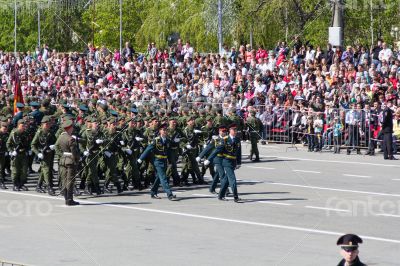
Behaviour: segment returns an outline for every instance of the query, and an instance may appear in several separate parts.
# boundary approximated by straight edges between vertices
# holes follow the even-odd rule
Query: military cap
[[[18,125],[21,124],[25,124],[27,121],[24,119],[19,119],[17,123]]]
[[[151,122],[155,120],[157,120],[159,119],[155,116],[151,117],[147,120]]]
[[[91,103],[95,105],[96,103],[97,105],[97,99],[93,98],[89,101],[91,101]]]
[[[227,131],[227,127],[224,125],[220,125],[218,129],[218,130],[223,131]]]
[[[37,102],[35,101],[31,101],[33,102],[30,102],[30,106],[34,107],[38,107],[41,105]]]
[[[23,108],[26,106],[22,103],[18,102],[16,105],[17,108]]]
[[[178,117],[174,116],[172,116],[168,118],[169,120],[170,121],[174,121],[172,120],[177,121],[178,119]]]
[[[117,121],[115,117],[109,117],[107,120],[107,122],[111,123],[115,123]]]
[[[61,124],[62,128],[66,129],[72,126],[73,124],[72,120],[68,119],[66,119],[62,124],[62,126]]]
[[[118,114],[115,110],[111,110],[110,113],[111,115],[117,117],[118,115]]]
[[[79,106],[79,108],[80,110],[85,112],[88,111],[88,107],[87,106],[82,104],[82,105]]]
[[[209,115],[207,117],[206,115],[206,119],[205,117],[206,121],[213,121],[214,117],[213,119],[213,116]]]
[[[196,118],[196,117],[192,115],[187,117],[187,121],[195,120]]]
[[[169,126],[165,123],[163,123],[159,126],[158,130],[165,129]]]
[[[2,117],[1,118],[1,122],[6,122],[8,119],[8,117],[6,116]]]
[[[51,121],[50,117],[48,116],[44,116],[41,121],[41,123],[47,123]]]
[[[346,234],[342,236],[337,240],[337,245],[341,246],[343,249],[343,247],[348,248],[353,248],[357,249],[359,243],[363,243],[362,239],[358,236],[354,234]]]
[[[0,127],[8,127],[8,123],[6,122],[1,122],[0,125]]]
[[[227,127],[230,129],[236,129],[237,127],[238,126],[234,123],[231,124]]]

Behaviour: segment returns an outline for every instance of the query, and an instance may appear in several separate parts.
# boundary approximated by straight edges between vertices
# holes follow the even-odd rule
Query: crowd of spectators
[[[343,136],[340,144],[357,148],[362,145],[369,147],[377,145],[371,139],[379,139],[381,115],[387,101],[392,101],[395,116],[394,137],[400,139],[400,99],[399,94],[400,54],[396,48],[392,48],[382,39],[370,48],[362,45],[348,46],[344,49],[319,46],[315,47],[308,42],[304,43],[298,37],[290,44],[279,42],[271,51],[259,45],[255,50],[249,44],[230,48],[225,44],[220,54],[201,54],[188,42],[179,41],[171,47],[161,48],[150,42],[145,53],[136,53],[128,41],[123,49],[111,51],[105,46],[95,47],[90,43],[85,51],[68,53],[52,50],[46,44],[32,52],[8,53],[0,50],[0,74],[1,78],[0,105],[6,108],[9,97],[13,94],[14,63],[18,63],[23,95],[26,102],[48,98],[55,104],[62,101],[74,106],[79,102],[96,100],[103,103],[117,102],[135,105],[139,108],[147,103],[153,108],[176,109],[186,106],[222,108],[224,113],[233,108],[244,118],[254,109],[264,126],[262,137],[266,139],[271,138],[275,133],[288,134],[289,141],[299,141],[303,138],[312,150],[320,150],[334,144],[335,136]],[[3,107],[2,116],[8,110]]]

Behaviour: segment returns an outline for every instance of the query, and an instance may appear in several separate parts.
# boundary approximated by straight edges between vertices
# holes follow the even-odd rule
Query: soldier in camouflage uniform
[[[101,149],[101,145],[104,141],[101,131],[100,132],[98,122],[95,117],[91,117],[88,121],[89,122],[88,127],[82,134],[83,144],[82,144],[84,152],[83,151],[86,172],[85,189],[84,194],[92,195],[94,191],[97,195],[101,194],[99,179],[98,166],[98,158],[102,156],[100,155]]]
[[[181,147],[183,150],[184,165],[182,169],[182,176],[181,181],[186,185],[188,185],[188,179],[189,173],[192,177],[194,184],[205,184],[203,177],[201,175],[198,164],[196,161],[196,158],[198,154],[199,137],[202,132],[194,127],[195,122],[195,118],[193,116],[189,116],[187,120],[187,125],[183,131],[183,141],[181,141]]]
[[[10,153],[11,157],[11,175],[13,182],[13,190],[18,191],[22,190],[26,191],[29,189],[24,185],[27,181],[28,171],[28,152],[30,149],[30,142],[29,137],[26,132],[26,119],[20,119],[17,123],[17,127],[11,132],[9,137],[7,141],[7,148]]]
[[[252,160],[254,154],[256,159],[252,161],[256,162],[259,162],[260,160],[259,156],[259,152],[257,144],[259,139],[262,123],[259,119],[255,117],[256,112],[253,109],[249,114],[249,116],[246,121],[246,125],[250,133],[251,150],[250,151],[250,160]]]
[[[154,159],[152,153],[150,153],[146,158],[145,163],[142,165],[145,167],[146,173],[144,186],[147,188],[150,184],[150,183],[154,182],[155,178],[155,169],[153,163]],[[153,117],[149,126],[145,130],[143,134],[145,140],[144,140],[147,145],[150,145],[158,134],[158,121],[156,117]]]
[[[169,139],[171,140],[170,145],[170,149],[168,155],[168,166],[166,174],[167,174],[168,180],[172,179],[173,181],[173,185],[176,186],[180,185],[180,178],[177,167],[177,163],[179,158],[180,152],[180,142],[183,135],[182,131],[177,127],[177,118],[175,117],[171,117],[169,121],[169,125],[167,129],[167,134]]]
[[[213,125],[213,117],[211,116],[207,116],[205,120],[206,120],[206,124],[201,127],[202,135],[201,133],[200,139],[200,143],[202,148],[201,152],[211,143],[213,139],[217,134],[215,127]],[[203,165],[202,166],[201,173],[203,177],[203,179],[207,169],[208,168],[213,179],[216,173],[215,172],[213,163],[212,163],[207,167]]]
[[[132,189],[136,189],[140,190],[142,189],[141,178],[139,170],[139,166],[136,162],[140,155],[142,145],[144,138],[140,131],[137,128],[137,119],[131,119],[128,125],[128,127],[123,133],[123,140],[125,143],[124,152],[125,164],[126,182],[124,186],[128,187],[130,183],[132,185]]]
[[[31,149],[37,156],[40,161],[40,170],[38,182],[36,190],[38,192],[43,193],[45,192],[42,187],[43,181],[46,183],[47,189],[48,194],[53,196],[55,193],[53,187],[53,171],[54,151],[56,139],[55,136],[51,130],[50,118],[48,116],[44,116],[41,122],[41,126],[36,132],[31,144]]]
[[[104,187],[104,192],[112,193],[111,189],[108,187],[110,182],[112,181],[116,187],[118,193],[122,193],[122,189],[120,183],[118,179],[117,166],[118,154],[120,151],[120,146],[121,136],[116,130],[116,122],[117,122],[115,117],[109,117],[107,128],[104,133],[104,141],[103,145],[104,149],[104,157],[106,168],[106,177]]]

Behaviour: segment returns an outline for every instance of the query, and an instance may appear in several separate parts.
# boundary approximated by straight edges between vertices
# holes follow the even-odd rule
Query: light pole
[[[14,52],[16,58],[17,56],[17,0],[15,0],[14,3]]]
[[[40,19],[41,21],[40,16],[40,4],[38,3],[37,17],[38,19],[38,46],[40,50],[41,44],[41,23]]]
[[[218,34],[219,54],[223,53],[222,52],[223,35],[222,34],[222,0],[218,0]]]
[[[120,19],[120,51],[119,51],[121,55],[122,51],[122,0],[120,0],[119,3],[120,11],[119,9],[120,15],[119,13]]]

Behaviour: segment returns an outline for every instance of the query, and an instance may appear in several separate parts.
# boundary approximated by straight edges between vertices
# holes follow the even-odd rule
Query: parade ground
[[[373,157],[354,154],[346,155],[344,150],[340,156],[327,151],[309,153],[299,145],[299,150],[278,144],[260,145],[261,163],[253,163],[246,159],[250,145],[243,142],[243,165],[236,171],[242,203],[236,203],[229,196],[227,201],[218,201],[216,196],[209,193],[207,186],[196,186],[173,188],[174,192],[180,200],[175,202],[169,201],[164,193],[158,193],[163,199],[151,199],[148,190],[142,191],[125,192],[121,195],[81,196],[77,198],[81,205],[76,207],[64,207],[64,199],[34,192],[35,180],[30,180],[28,192],[14,192],[10,189],[0,191],[0,259],[18,262],[24,265],[188,265],[335,265],[342,259],[335,241],[344,233],[353,233],[362,237],[364,241],[360,246],[360,260],[369,265],[399,265],[400,235],[400,161],[384,160],[381,153]]]

